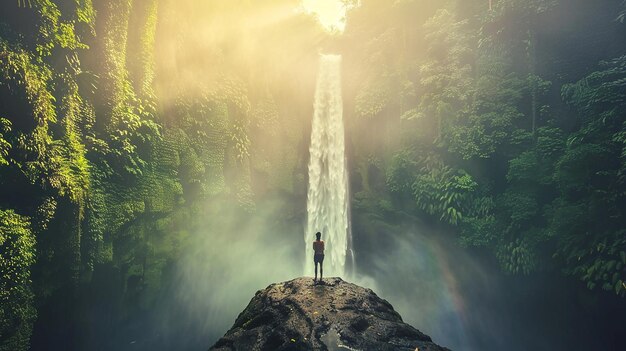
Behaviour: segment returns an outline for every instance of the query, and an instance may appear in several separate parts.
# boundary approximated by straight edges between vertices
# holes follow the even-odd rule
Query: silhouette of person
[[[322,282],[323,271],[323,267],[324,253],[325,245],[323,240],[321,240],[321,233],[317,231],[316,236],[317,240],[313,242],[314,257],[315,269],[315,274],[314,283],[317,279],[317,267],[319,262],[320,270],[320,277],[319,282]]]

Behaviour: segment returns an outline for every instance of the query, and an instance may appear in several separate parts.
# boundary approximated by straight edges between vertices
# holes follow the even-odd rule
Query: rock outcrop
[[[371,290],[344,281],[339,278],[329,278],[319,285],[314,285],[311,278],[299,278],[286,282],[273,284],[257,292],[243,312],[238,317],[233,326],[210,350],[362,350],[443,351],[448,350],[433,343],[430,337],[402,321],[401,317],[386,300],[380,298]]]

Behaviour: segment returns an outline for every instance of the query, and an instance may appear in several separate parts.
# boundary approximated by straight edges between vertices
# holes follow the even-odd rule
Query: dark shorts
[[[314,263],[321,263],[319,264],[323,263],[324,258],[324,254],[314,254]]]

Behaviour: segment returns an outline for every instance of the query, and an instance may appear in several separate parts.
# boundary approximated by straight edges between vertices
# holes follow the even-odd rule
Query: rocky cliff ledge
[[[327,278],[322,285],[314,285],[311,278],[299,278],[290,281],[271,285],[257,292],[243,312],[238,317],[233,326],[210,350],[361,350],[443,351],[448,350],[433,343],[430,337],[402,321],[401,317],[386,300],[380,298],[371,290],[344,281],[339,278]]]

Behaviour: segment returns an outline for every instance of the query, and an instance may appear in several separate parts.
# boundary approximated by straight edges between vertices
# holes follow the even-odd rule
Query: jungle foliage
[[[298,0],[177,0],[7,0],[0,3],[0,350],[12,351],[63,344],[66,349],[86,349],[93,332],[88,315],[95,309],[102,321],[97,332],[106,340],[151,312],[172,281],[171,271],[200,227],[207,231],[229,211],[251,215],[271,197],[288,204],[275,220],[300,222],[305,215],[308,132],[318,51],[338,47],[344,56],[347,132],[355,224],[369,215],[377,224],[353,235],[364,238],[401,217],[433,222],[457,233],[462,244],[487,250],[509,274],[531,274],[539,270],[558,270],[581,279],[588,287],[626,295],[626,56],[625,36],[624,5],[621,0],[584,1],[530,0],[362,0],[350,10],[345,34],[331,39],[309,15],[292,13]],[[555,27],[559,27],[581,41],[554,41]],[[579,22],[573,9],[596,11]]]
[[[302,62],[316,63],[315,45],[324,35],[314,20],[304,14],[259,29],[249,25],[259,11],[270,13],[276,8],[296,8],[296,1],[280,0],[257,3],[225,1],[32,0],[1,2],[0,11],[0,350],[15,351],[64,345],[64,349],[88,349],[101,340],[111,343],[98,346],[115,349],[113,334],[132,327],[134,319],[151,312],[165,289],[173,282],[169,274],[197,229],[228,212],[254,213],[256,204],[267,193],[279,193],[288,198],[302,196],[304,174],[301,140],[310,110],[300,101],[312,94],[312,83],[287,81],[271,63],[282,59],[283,69],[299,70]],[[99,323],[101,338],[90,338],[90,311],[104,305],[109,307],[100,316],[113,323]],[[297,57],[262,42],[282,42],[296,38],[309,39],[296,47]],[[249,59],[238,63],[246,52],[267,50],[266,61]],[[259,43],[261,47],[231,47],[240,38]],[[259,76],[247,75],[247,71],[267,72]],[[212,30],[218,32],[211,41],[205,40]],[[277,99],[295,102],[277,106]],[[207,209],[207,201],[220,204]],[[278,28],[291,28],[287,34]]]
[[[504,272],[526,274],[541,270],[559,270],[583,280],[590,289],[599,288],[626,296],[626,275],[624,154],[626,71],[626,47],[617,38],[625,38],[626,29],[617,14],[624,9],[620,1],[607,1],[594,5],[562,1],[398,1],[386,6],[383,1],[366,0],[349,15],[344,41],[350,65],[351,129],[360,131],[350,135],[355,145],[355,210],[370,214],[382,210],[406,213],[457,231],[463,245],[487,249],[497,258]],[[558,56],[571,51],[574,44],[592,52],[611,46],[611,57]],[[579,11],[602,8],[601,14],[576,28],[570,21],[575,7]],[[593,26],[607,38],[602,42],[568,41],[563,33],[576,33],[584,37]],[[552,42],[556,27],[560,30],[562,42]],[[381,26],[371,25],[374,15]]]

